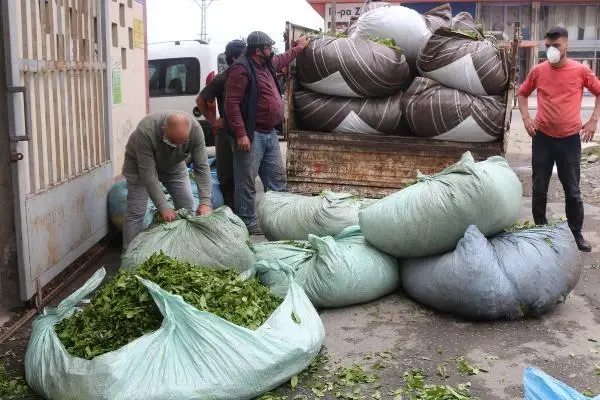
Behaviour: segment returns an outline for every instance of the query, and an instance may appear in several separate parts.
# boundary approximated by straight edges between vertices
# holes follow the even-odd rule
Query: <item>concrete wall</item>
[[[0,326],[3,318],[4,311],[20,304],[19,293],[17,255],[13,200],[12,179],[7,113],[7,109],[4,46],[0,45],[0,209],[3,215],[0,225]],[[0,15],[0,32],[3,32],[2,19]]]
[[[145,47],[145,4],[135,0],[111,0],[111,10],[110,14],[111,26],[109,45],[110,45],[110,58],[108,66],[113,68],[113,101],[112,114],[112,121],[113,143],[111,156],[115,170],[115,175],[121,175],[125,146],[129,136],[141,118],[146,115],[146,92],[147,88]],[[129,38],[132,33],[135,37],[136,27],[134,23],[135,19],[143,21],[141,26],[142,40],[141,47],[136,47],[135,38]],[[120,74],[120,99],[116,99],[114,95],[118,92],[115,81]],[[124,22],[122,19],[124,11]]]

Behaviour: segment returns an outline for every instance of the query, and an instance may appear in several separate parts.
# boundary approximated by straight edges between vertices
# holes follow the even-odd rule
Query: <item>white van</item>
[[[206,79],[211,72],[218,73],[218,56],[224,51],[224,46],[213,45],[197,40],[176,41],[148,44],[148,64],[150,113],[166,110],[180,110],[196,116],[204,129],[207,146],[214,146],[214,139],[210,131],[208,123],[200,114],[195,101],[199,93],[206,84]]]

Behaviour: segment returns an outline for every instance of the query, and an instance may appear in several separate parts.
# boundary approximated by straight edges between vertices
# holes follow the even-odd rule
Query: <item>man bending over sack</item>
[[[193,212],[194,202],[189,174],[184,160],[190,155],[193,161],[195,177],[199,192],[200,204],[196,210],[196,215],[204,215],[211,212],[211,179],[203,131],[198,122],[190,115],[180,112],[161,112],[145,116],[131,135],[126,146],[123,174],[127,181],[128,192],[123,237],[123,248],[126,249],[131,242],[144,228],[144,220],[149,196],[165,221],[173,221],[177,218],[176,210],[185,208]],[[171,208],[161,187],[161,182],[173,199],[175,209]]]

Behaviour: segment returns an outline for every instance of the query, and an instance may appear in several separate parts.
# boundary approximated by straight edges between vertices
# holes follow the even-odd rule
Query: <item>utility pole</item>
[[[215,0],[194,0],[197,5],[201,8],[201,28],[200,39],[205,42],[207,42],[207,28],[206,24],[207,20],[207,11],[210,6]]]
[[[332,0],[331,9],[330,8],[331,16],[331,32],[333,36],[335,36],[337,32],[336,22],[337,4],[337,0]]]

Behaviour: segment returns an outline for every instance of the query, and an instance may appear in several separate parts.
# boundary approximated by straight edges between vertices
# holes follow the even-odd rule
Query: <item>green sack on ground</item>
[[[205,216],[196,216],[188,214],[185,210],[179,211],[179,218],[174,222],[156,224],[138,235],[131,243],[122,258],[122,268],[131,269],[143,263],[155,253],[162,250],[167,256],[206,267],[232,269],[244,271],[250,268],[254,261],[254,255],[247,243],[250,239],[248,231],[244,223],[226,205]]]
[[[338,193],[326,191],[317,196],[305,196],[291,193],[270,191],[265,194],[258,207],[258,215],[262,231],[268,240],[305,240],[309,234],[320,236],[333,236],[338,234],[348,227],[358,224],[358,213],[361,208],[373,202],[373,200],[361,198],[347,193]]]
[[[360,211],[359,218],[362,231],[367,240],[382,251],[402,258],[427,256],[453,250],[469,225],[473,224],[486,236],[497,234],[512,225],[517,218],[522,199],[522,186],[520,180],[504,158],[495,156],[476,164],[470,152],[466,152],[459,162],[434,175],[428,176],[419,174],[417,183],[391,195]]]
[[[310,234],[307,241],[289,242],[273,242],[254,245],[258,262],[254,266],[262,283],[270,287],[274,294],[284,296],[287,292],[289,284],[282,265],[294,271],[295,280],[305,291],[315,307],[340,307],[369,302],[397,290],[400,280],[399,269],[395,258],[379,251],[369,244],[362,235],[357,225],[346,229],[337,236],[318,237]]]
[[[74,313],[77,305],[95,290],[105,277],[105,271],[101,269],[77,291],[59,304],[57,308],[46,309],[34,322],[25,359],[26,379],[32,389],[47,399],[59,400],[74,399],[97,400],[198,400],[202,399],[231,400],[251,399],[282,384],[306,368],[318,353],[324,339],[324,329],[319,316],[302,289],[290,277],[289,292],[282,303],[264,324],[254,331],[237,326],[211,313],[202,312],[185,302],[181,296],[172,295],[151,282],[140,278],[164,316],[162,327],[154,332],[141,337],[115,351],[87,360],[70,356],[55,333],[54,326]]]

